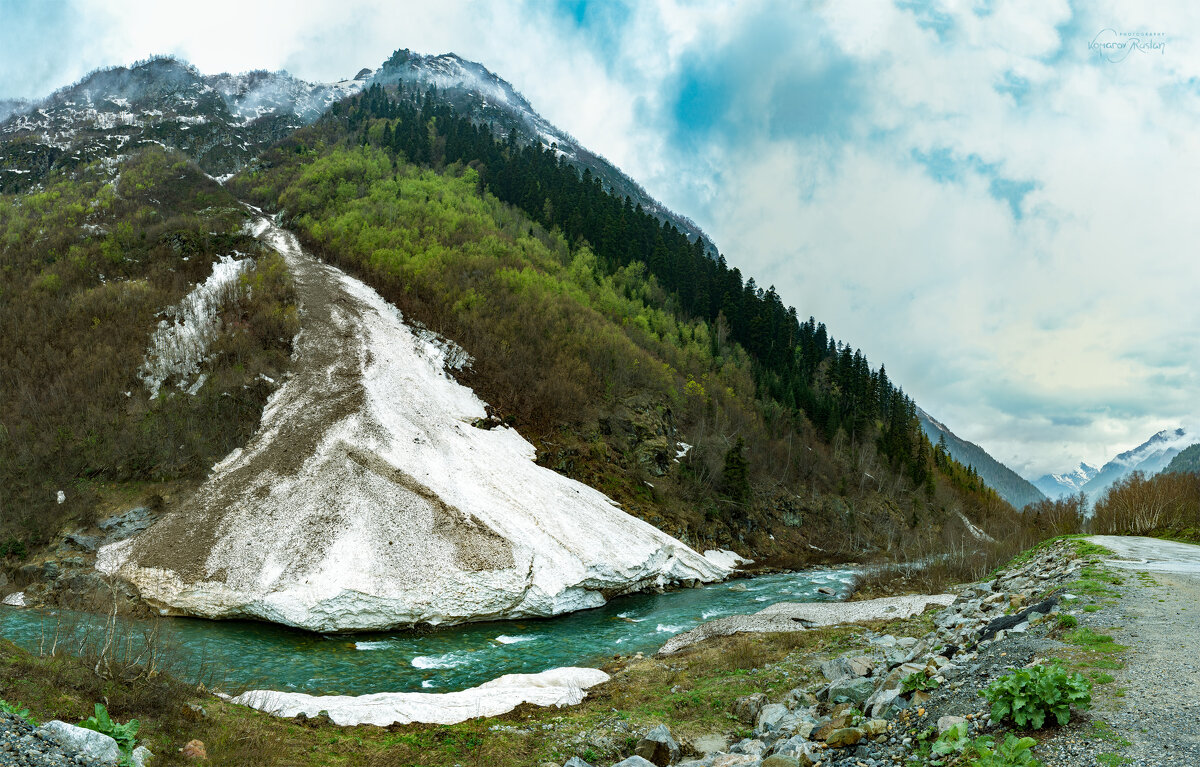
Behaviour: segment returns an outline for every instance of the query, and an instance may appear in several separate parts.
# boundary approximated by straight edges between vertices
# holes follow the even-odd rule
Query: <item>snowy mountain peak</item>
[[[588,150],[569,134],[543,118],[511,84],[482,65],[451,53],[424,55],[401,48],[395,52],[372,77],[371,84],[390,86],[401,84],[406,88],[421,90],[436,89],[438,98],[449,103],[460,113],[470,117],[477,124],[488,126],[496,136],[504,137],[513,131],[522,143],[535,143],[554,148],[559,156],[582,170],[587,170],[600,179],[605,189],[619,197],[627,197],[660,220],[668,222],[691,239],[702,238],[709,253],[716,257],[716,248],[695,222],[668,209],[652,197],[638,184],[601,156]]]

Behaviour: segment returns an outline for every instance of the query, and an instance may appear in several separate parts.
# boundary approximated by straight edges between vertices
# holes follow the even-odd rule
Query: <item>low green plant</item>
[[[919,690],[922,691],[928,691],[938,688],[940,683],[929,675],[926,671],[922,670],[908,675],[902,681],[902,692],[907,693]]]
[[[1079,673],[1069,673],[1058,661],[1048,665],[1038,665],[1025,669],[1018,669],[998,679],[980,693],[991,705],[991,717],[994,722],[1008,718],[1020,728],[1042,729],[1050,716],[1061,726],[1069,721],[1072,708],[1084,710],[1091,706],[1091,682]]]
[[[112,720],[103,704],[96,703],[93,716],[79,723],[80,727],[93,730],[108,735],[116,741],[122,756],[121,765],[131,764],[130,757],[136,745],[136,737],[139,727],[139,721],[135,719],[125,724],[121,724]]]
[[[22,719],[28,723],[37,726],[37,722],[31,717],[28,709],[22,707],[17,703],[10,703],[3,699],[0,699],[0,711],[17,717]]]
[[[987,735],[971,739],[966,722],[961,722],[946,730],[930,747],[928,764],[933,765],[964,765],[968,767],[1040,767],[1040,762],[1032,755],[1032,748],[1037,742],[1031,737],[1018,738],[1010,734],[998,746],[994,737]]]
[[[1060,615],[1058,619],[1058,626],[1061,628],[1074,628],[1078,626],[1078,620],[1074,616],[1068,615]]]

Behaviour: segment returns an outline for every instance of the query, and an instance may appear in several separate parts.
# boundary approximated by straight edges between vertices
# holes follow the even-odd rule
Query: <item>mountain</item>
[[[148,525],[119,550],[103,547],[104,566],[185,611],[343,628],[557,612],[626,591],[712,576],[693,550],[728,548],[786,567],[928,549],[928,532],[1036,535],[1036,530],[965,466],[930,446],[908,395],[860,352],[705,250],[704,242],[622,195],[620,173],[605,181],[596,157],[545,122],[502,80],[455,56],[416,57],[401,51],[381,67],[334,85],[307,84],[281,72],[207,76],[172,58],[98,72],[0,124],[3,183],[0,195],[0,380],[15,383],[0,402],[0,553],[8,570],[52,556],[67,535],[100,545],[107,533],[93,523],[132,504]],[[347,395],[288,408],[309,364],[333,368]],[[251,236],[261,210],[331,271],[282,257],[278,246]],[[427,386],[398,339],[408,332],[422,355],[452,348],[457,361]],[[429,580],[395,611],[396,573],[418,567]],[[343,276],[371,296],[372,311],[342,296],[309,297],[312,290],[333,291]],[[322,322],[346,342],[306,348]],[[410,537],[426,544],[427,562],[399,552]],[[366,512],[352,505],[351,487],[379,501]],[[443,591],[460,604],[430,605],[429,596]],[[519,500],[533,491],[544,521]],[[266,559],[237,555],[265,541]],[[499,478],[485,471],[489,455],[506,468]],[[329,622],[307,613],[346,610]],[[540,130],[553,140],[522,140]]]
[[[1081,488],[1093,502],[1114,483],[1126,477],[1135,471],[1139,471],[1148,476],[1156,474],[1163,470],[1191,442],[1184,429],[1162,430],[1140,445],[1120,454],[1103,466],[1096,475]]]
[[[1171,461],[1170,464],[1162,471],[1172,473],[1195,473],[1200,474],[1200,444],[1194,444],[1179,452]]]
[[[4,107],[10,112],[0,125],[0,191],[17,191],[28,188],[55,170],[81,167],[94,160],[129,153],[143,146],[160,145],[183,151],[210,175],[230,175],[269,145],[317,118],[333,103],[362,89],[366,78],[326,84],[309,84],[284,72],[204,75],[187,63],[164,56],[126,67],[99,70],[39,103]]]
[[[917,415],[923,431],[935,445],[944,437],[950,456],[964,465],[972,466],[983,481],[1017,509],[1021,509],[1046,497],[1043,492],[990,455],[981,446],[958,437],[943,424],[935,419],[922,409],[917,408]]]
[[[1101,470],[1082,461],[1074,470],[1061,474],[1047,474],[1033,481],[1033,485],[1051,499],[1055,499],[1079,493],[1088,482],[1099,473]]]
[[[401,84],[422,91],[436,89],[437,98],[478,124],[488,126],[497,137],[503,139],[513,132],[521,143],[534,143],[553,148],[561,158],[600,179],[605,190],[619,198],[627,197],[657,218],[674,226],[691,240],[702,239],[709,254],[716,256],[715,245],[693,221],[667,208],[653,198],[638,184],[601,156],[590,151],[567,133],[545,120],[513,86],[478,63],[466,60],[452,53],[426,56],[402,49],[395,52],[371,78],[371,83],[386,86]]]

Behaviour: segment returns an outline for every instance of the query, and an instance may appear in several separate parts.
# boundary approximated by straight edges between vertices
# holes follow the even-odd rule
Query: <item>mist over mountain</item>
[[[1119,454],[1103,466],[1081,489],[1093,502],[1112,485],[1135,471],[1151,476],[1165,469],[1176,456],[1193,441],[1182,427],[1172,430],[1162,430],[1137,447]]]

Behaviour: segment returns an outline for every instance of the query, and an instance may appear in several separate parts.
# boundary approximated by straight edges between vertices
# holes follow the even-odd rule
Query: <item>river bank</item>
[[[1120,588],[1083,542],[1060,542],[1026,554],[991,580],[956,587],[956,603],[904,620],[780,633],[715,637],[666,657],[614,653],[600,668],[612,679],[591,689],[580,705],[562,709],[524,706],[502,716],[443,725],[337,727],[322,717],[274,718],[187,688],[170,696],[161,685],[145,693],[146,680],[85,684],[90,671],[69,658],[39,659],[6,644],[0,653],[5,685],[0,695],[17,699],[43,717],[85,712],[104,688],[116,719],[142,716],[147,745],[169,764],[184,763],[176,750],[191,739],[204,740],[213,764],[518,765],[563,764],[573,757],[596,767],[628,758],[651,729],[664,724],[681,749],[677,758],[705,765],[758,765],[800,732],[782,738],[779,715],[796,725],[812,724],[803,740],[822,765],[883,764],[916,755],[942,717],[963,716],[972,734],[1005,732],[989,721],[978,689],[1012,668],[1057,656],[1093,680],[1097,710],[1073,717],[1068,727],[1036,732],[1035,754],[1049,764],[1090,764],[1116,747],[1101,736],[1096,711],[1121,699],[1104,669],[1121,662],[1117,650],[1086,640],[1110,620],[1106,613]],[[838,747],[827,740],[838,714],[829,689],[843,670],[842,693],[861,696],[860,742]],[[904,664],[926,668],[942,683],[916,701],[912,692],[894,696],[881,707],[877,693],[891,691]],[[745,717],[749,700],[771,715]],[[937,658],[949,645],[959,649],[953,658]],[[864,666],[855,658],[873,661],[864,676]],[[187,704],[204,707],[198,716]]]

